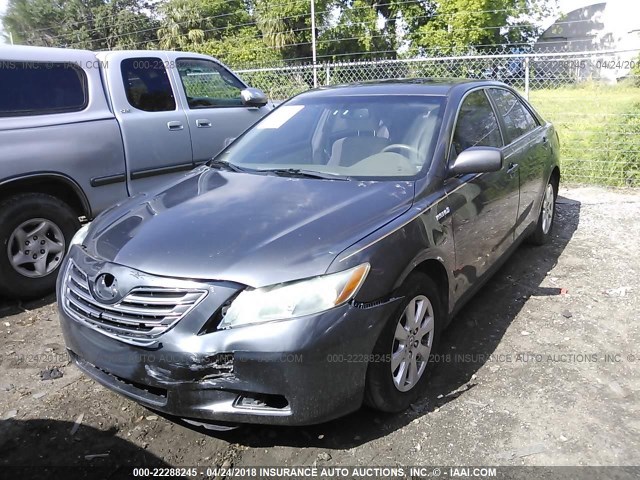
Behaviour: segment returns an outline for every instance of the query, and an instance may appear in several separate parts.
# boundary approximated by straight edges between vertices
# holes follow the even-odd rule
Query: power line
[[[77,26],[92,23],[95,21],[95,17],[90,20],[79,21],[73,22],[66,26]],[[122,11],[127,9],[123,9],[118,12],[106,17],[108,19],[115,19]],[[32,33],[36,33],[41,31],[45,31],[50,29],[50,27],[46,27],[48,28],[43,28],[39,29],[31,30]],[[222,0],[223,3],[232,3],[238,0]],[[111,24],[108,28],[112,28],[116,24]],[[290,4],[294,1],[290,1],[285,4]],[[137,13],[130,10],[127,10],[132,13]],[[144,13],[140,12],[142,15],[146,15]],[[245,9],[241,11],[246,11]],[[152,17],[147,17],[150,18]]]
[[[216,19],[241,13],[247,13],[247,9],[243,8],[222,14],[208,16],[199,18],[198,21],[202,21]],[[394,3],[378,4],[381,6],[400,4],[415,3],[417,0],[401,0]],[[278,3],[269,5],[269,8],[291,5],[298,2],[291,0],[287,2]],[[68,25],[69,26],[91,24],[95,22],[95,18],[81,22],[74,22]],[[122,24],[112,23],[104,28],[111,28],[124,25],[128,23],[132,23],[138,20],[132,20]],[[301,13],[301,14],[285,17],[280,17],[279,20],[298,17],[306,15],[306,13]],[[192,20],[187,20],[180,22],[176,22],[175,25],[183,26],[192,22]],[[355,10],[373,8],[369,5],[358,7],[354,7],[349,10]],[[36,33],[42,31],[50,30],[51,27],[33,30],[30,33]],[[325,10],[323,11],[317,11],[316,14],[330,13],[334,10]],[[230,3],[235,2],[238,0],[224,0],[224,3]],[[52,37],[52,39],[60,38],[65,36],[65,34]],[[120,14],[113,14],[110,18],[114,19]],[[88,32],[100,30],[99,28],[86,31]],[[141,31],[135,31],[131,33],[137,33]],[[255,21],[250,23],[255,24]]]
[[[491,26],[483,27],[475,27],[455,30],[459,32],[465,31],[515,29],[519,30],[534,27],[542,28],[532,23],[522,23],[514,25]],[[95,42],[99,42],[105,40],[111,40],[149,31],[158,29],[150,28],[97,39],[89,39],[86,41]],[[208,33],[247,26],[256,25],[256,20],[248,23],[231,26],[217,27],[209,29],[202,29],[202,33]],[[592,21],[589,19],[582,19],[560,22],[556,22],[556,25],[565,25]],[[301,42],[299,43],[286,44],[275,47],[267,46],[269,48],[276,48],[281,49],[290,46],[298,46],[302,44],[311,42]],[[285,33],[298,33],[310,30],[310,27],[296,29],[290,30]],[[369,25],[370,21],[364,21],[360,22],[352,22],[348,26],[363,25]],[[152,40],[142,40],[144,41],[134,42],[132,46],[148,44]],[[71,47],[83,44],[83,41],[77,41],[66,45],[67,47]],[[434,18],[430,14],[413,17],[414,19],[427,18]],[[302,15],[292,15],[280,18],[283,19],[297,18]],[[286,2],[279,5],[287,5],[292,2]],[[219,15],[210,18],[220,18],[223,16]],[[339,41],[342,39],[336,39],[332,41]],[[327,42],[324,40],[318,40],[321,42]],[[349,40],[353,38],[347,38],[344,40]],[[330,28],[324,31],[330,31]]]
[[[446,13],[438,13],[415,16],[411,17],[411,20],[422,19],[426,18],[433,19],[440,17],[451,17],[465,14],[506,13],[512,11],[509,9],[491,9],[493,10],[462,11]],[[157,26],[156,27],[133,31],[111,37],[106,37],[95,39],[89,39],[88,41],[98,42],[104,40],[129,36],[135,34],[158,30]],[[222,14],[199,18],[198,21],[214,20],[246,12],[245,8]],[[418,4],[417,0],[398,0],[400,1],[377,4],[377,7],[413,4]],[[281,17],[277,20],[285,20],[295,18],[303,17],[308,14],[306,12],[298,14]],[[289,1],[276,4],[270,4],[270,8],[290,5],[298,2]],[[184,20],[186,21],[172,23],[173,25],[184,26],[194,22],[191,20]],[[351,11],[356,10],[368,9],[373,8],[369,5],[362,5],[364,6],[350,8]],[[326,14],[333,13],[336,9],[329,9],[316,12],[316,14]],[[235,27],[256,25],[256,20],[242,24],[234,25]],[[209,32],[222,30],[230,27],[228,26],[211,29],[205,29],[204,32]],[[80,45],[84,42],[79,41],[73,42],[68,46]],[[67,36],[62,34],[50,38],[53,40]],[[103,28],[111,28],[122,25],[112,24]],[[84,32],[87,33],[103,29],[101,28],[96,28]],[[76,22],[76,24],[89,23],[93,23],[94,20],[84,22]],[[349,25],[367,23],[369,22],[353,22]],[[237,0],[225,0],[225,3],[230,3]],[[140,20],[138,19],[132,19],[129,23]],[[138,44],[148,43],[147,41],[138,42]],[[576,20],[579,21],[589,21],[587,20]]]

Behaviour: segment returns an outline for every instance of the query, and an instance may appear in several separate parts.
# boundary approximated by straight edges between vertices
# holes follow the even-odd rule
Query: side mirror
[[[264,106],[268,103],[268,99],[265,93],[259,89],[253,88],[247,88],[241,91],[241,98],[244,105],[250,107],[260,107]]]
[[[500,149],[491,147],[470,147],[459,154],[449,169],[449,176],[472,173],[481,173],[497,171],[501,169],[503,164],[503,154]]]

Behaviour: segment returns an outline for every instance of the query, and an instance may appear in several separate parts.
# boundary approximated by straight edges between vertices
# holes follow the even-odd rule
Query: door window
[[[499,115],[502,117],[506,130],[506,135],[509,142],[511,142],[536,128],[538,124],[534,117],[524,106],[520,100],[512,93],[503,89],[491,89],[491,94],[496,104]]]
[[[127,98],[130,105],[138,109],[149,112],[172,111],[176,109],[176,102],[164,63],[160,58],[149,57],[125,59],[121,63],[121,71]]]
[[[224,68],[212,61],[201,59],[178,59],[176,63],[189,108],[193,109],[217,107],[244,106],[240,94],[245,87],[240,81]]]
[[[502,147],[503,144],[497,120],[492,107],[484,91],[478,90],[469,94],[464,100],[459,113],[452,145],[455,156],[468,148],[476,146]]]

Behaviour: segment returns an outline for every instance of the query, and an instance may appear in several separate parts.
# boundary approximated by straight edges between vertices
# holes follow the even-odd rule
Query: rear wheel
[[[541,210],[535,230],[529,238],[530,242],[536,245],[543,245],[550,241],[553,224],[555,217],[555,202],[557,195],[557,188],[555,183],[552,179],[546,186],[542,202]]]
[[[438,288],[430,277],[422,273],[415,272],[409,276],[401,288],[400,294],[405,298],[398,309],[388,320],[374,348],[373,361],[368,365],[365,399],[365,403],[381,411],[396,412],[404,410],[414,403],[424,390],[432,366],[430,355],[436,350],[443,318],[443,312]]]
[[[11,298],[27,299],[42,296],[54,290],[58,270],[73,235],[79,227],[78,217],[68,205],[55,197],[46,194],[32,193],[10,197],[0,205],[0,293]]]

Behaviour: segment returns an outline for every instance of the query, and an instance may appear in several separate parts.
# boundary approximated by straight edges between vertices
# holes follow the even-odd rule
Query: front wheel
[[[529,238],[530,243],[537,245],[544,245],[550,240],[554,219],[555,221],[555,201],[557,196],[556,185],[552,179],[546,186],[542,202],[541,210],[535,230]]]
[[[58,269],[68,248],[70,240],[79,227],[78,217],[68,205],[55,197],[45,194],[31,193],[10,197],[0,205],[0,293],[10,298],[27,299],[40,297],[54,290]]]
[[[415,272],[409,276],[401,288],[399,293],[404,297],[398,309],[388,320],[380,335],[373,352],[376,360],[368,365],[365,398],[365,404],[382,411],[391,412],[403,411],[415,402],[424,389],[433,363],[429,358],[436,349],[443,320],[443,312],[438,288],[430,277],[422,273]]]

